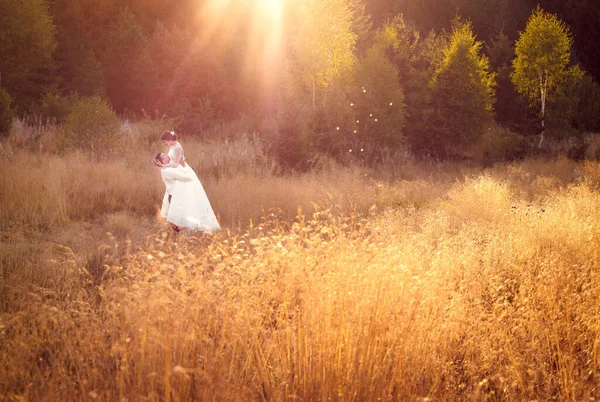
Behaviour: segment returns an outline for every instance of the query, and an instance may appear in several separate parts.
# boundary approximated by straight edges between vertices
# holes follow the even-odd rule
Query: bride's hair
[[[177,141],[178,138],[177,133],[176,135],[174,131],[164,131],[161,135],[160,139],[163,140],[173,140]]]

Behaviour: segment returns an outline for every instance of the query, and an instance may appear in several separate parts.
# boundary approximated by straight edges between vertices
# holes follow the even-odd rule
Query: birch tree
[[[279,140],[282,149],[286,148],[303,149],[302,153],[307,156],[318,153],[339,154],[346,139],[343,133],[348,133],[352,124],[351,116],[353,112],[349,95],[354,88],[354,75],[357,62],[354,52],[356,44],[357,36],[351,29],[355,15],[348,0],[297,0],[290,7],[290,37],[283,89],[279,93],[278,117],[283,138]]]
[[[290,63],[290,68],[298,81],[299,87],[310,95],[312,109],[316,110],[318,101],[325,105],[327,102],[326,89],[349,77],[356,62],[354,51],[357,38],[356,34],[352,32],[353,14],[346,0],[304,0],[298,3],[297,14],[297,23],[292,46],[292,57]]]
[[[525,30],[521,32],[515,46],[516,57],[513,62],[514,71],[511,76],[512,81],[519,93],[529,99],[535,106],[539,106],[542,129],[538,146],[541,147],[544,139],[545,122],[547,103],[566,81],[569,74],[570,51],[573,41],[568,28],[557,16],[544,12],[539,6],[532,14],[527,22]]]

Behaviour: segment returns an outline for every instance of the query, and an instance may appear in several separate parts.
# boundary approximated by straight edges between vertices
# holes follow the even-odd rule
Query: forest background
[[[476,158],[483,161],[512,160],[532,153],[565,151],[570,157],[597,156],[584,135],[600,128],[600,89],[597,83],[600,72],[600,28],[595,23],[600,16],[592,1],[514,0],[375,1],[345,0],[280,2],[108,0],[100,2],[85,0],[28,1],[6,0],[2,8],[0,46],[0,105],[2,109],[0,132],[8,135],[14,118],[64,125],[60,132],[64,140],[58,151],[73,145],[85,150],[114,151],[117,146],[114,115],[130,120],[159,120],[182,134],[211,139],[259,132],[270,155],[287,168],[307,170],[324,154],[341,160],[355,149],[354,157],[374,163],[399,154],[430,158]],[[90,111],[95,113],[97,120],[90,124]],[[543,90],[541,70],[547,76]]]

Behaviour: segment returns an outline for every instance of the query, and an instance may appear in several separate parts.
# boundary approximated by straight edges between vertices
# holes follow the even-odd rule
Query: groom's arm
[[[190,176],[185,174],[185,170],[180,169],[176,168],[167,167],[163,167],[161,171],[161,175],[165,181],[168,180],[190,181],[194,180]]]

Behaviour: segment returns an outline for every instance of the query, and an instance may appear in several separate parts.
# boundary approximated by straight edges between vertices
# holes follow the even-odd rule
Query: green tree
[[[278,149],[289,149],[288,142],[293,140],[295,149],[301,149],[302,154],[295,158],[301,165],[308,166],[313,158],[311,154],[321,153],[336,154],[340,152],[344,141],[336,127],[350,127],[352,111],[348,106],[351,102],[348,97],[354,86],[354,69],[356,65],[356,58],[354,53],[357,36],[352,30],[353,12],[347,0],[303,0],[296,3],[288,61],[279,98],[278,114],[282,137],[278,140]]]
[[[589,73],[596,81],[600,80],[600,63],[597,62],[600,57],[600,23],[600,9],[596,0],[542,0],[538,2],[545,10],[558,16],[569,28],[573,35],[573,46],[572,51],[577,61],[585,71]]]
[[[405,125],[405,113],[404,92],[399,81],[398,72],[394,65],[389,61],[380,47],[375,46],[368,50],[364,58],[360,61],[357,74],[358,93],[352,99],[355,110],[356,124],[355,122],[356,138],[359,142],[361,149],[370,148],[380,148],[385,147],[396,148],[404,142],[403,130]]]
[[[41,92],[41,87],[52,66],[52,56],[56,46],[55,29],[46,0],[3,0],[0,6],[0,70],[2,87],[6,89],[12,96],[14,105],[19,111],[26,111],[37,99]]]
[[[148,94],[155,82],[152,77],[154,72],[147,44],[147,40],[141,27],[137,22],[134,15],[128,10],[124,8],[119,15],[116,21],[110,26],[105,48],[102,57],[107,94],[112,104],[119,113],[128,109],[137,112],[142,108]]]
[[[166,112],[172,104],[176,101],[177,92],[183,88],[173,88],[175,73],[188,57],[189,50],[193,48],[191,35],[187,32],[176,27],[169,29],[161,22],[158,22],[153,33],[148,42],[148,51],[151,57],[153,76],[149,95],[145,100],[143,107],[149,112],[157,112],[159,115]]]
[[[553,96],[567,80],[569,73],[570,49],[573,42],[569,31],[565,24],[556,16],[545,12],[539,6],[529,18],[525,30],[521,32],[515,46],[516,57],[513,62],[514,71],[511,78],[519,93],[525,96],[535,105],[539,105],[542,130],[540,137],[539,146],[541,147],[544,137],[546,110],[547,102],[552,100]]]
[[[350,76],[356,61],[354,50],[357,37],[352,31],[353,14],[348,5],[347,0],[302,0],[298,5],[298,19],[294,34],[290,65],[293,75],[297,78],[296,87],[302,92],[309,95],[312,109],[316,110],[318,103],[325,105],[327,101],[325,88],[337,84]]]
[[[177,128],[180,131],[192,134],[200,134],[214,122],[218,116],[214,113],[217,108],[222,114],[226,107],[224,99],[228,96],[228,89],[225,85],[226,79],[222,66],[216,58],[210,48],[200,47],[196,42],[190,42],[190,49],[185,55],[185,59],[171,72],[171,78],[162,84],[167,84],[163,96],[163,108],[169,116],[179,118],[180,122]],[[231,102],[236,102],[232,98]]]
[[[575,128],[582,132],[600,132],[600,85],[588,74],[584,74],[577,86],[576,91],[578,95],[578,103],[573,121]]]
[[[98,8],[92,9],[86,0],[55,0],[52,6],[52,12],[57,28],[57,38],[58,46],[55,52],[56,72],[56,86],[58,91],[69,94],[76,93],[81,96],[104,95],[106,91],[104,83],[104,75],[102,66],[97,57],[99,53],[95,47],[93,38],[97,31],[103,28],[106,33],[107,27],[98,14]],[[102,9],[107,6],[107,2],[102,2]]]
[[[384,49],[385,55],[392,63],[396,69],[405,94],[405,102],[406,126],[405,133],[406,139],[413,153],[420,155],[429,151],[429,134],[432,128],[431,115],[430,89],[429,84],[434,75],[436,66],[440,63],[443,57],[443,50],[447,44],[446,38],[432,31],[424,37],[410,24],[405,21],[402,14],[396,16],[379,29],[375,35],[375,45]]]
[[[518,132],[528,132],[537,130],[536,111],[530,106],[528,101],[519,94],[516,89],[511,80],[511,74],[513,71],[512,63],[515,56],[513,42],[502,31],[487,43],[485,48],[490,60],[490,66],[496,75],[496,83],[495,92],[496,100],[494,108],[496,122]]]
[[[356,44],[357,50],[359,54],[363,54],[367,47],[371,38],[372,23],[370,15],[366,13],[366,7],[363,0],[349,0],[349,7],[352,14],[352,22],[351,29],[357,37]]]
[[[37,105],[32,109],[32,113],[46,120],[50,120],[50,119],[59,124],[63,124],[70,113],[71,113],[73,105],[79,100],[78,95],[75,93],[65,96],[60,95],[55,92],[46,92],[41,98]]]
[[[78,101],[74,106],[67,118],[64,127],[64,138],[68,147],[79,149],[89,153],[93,160],[99,157],[106,156],[119,148],[120,142],[119,134],[120,126],[120,120],[117,115],[104,99],[94,95],[94,97],[84,98]]]
[[[578,109],[580,106],[580,95],[581,85],[586,73],[577,65],[569,67],[565,73],[561,86],[557,88],[552,97],[552,102],[548,102],[546,106],[546,125],[553,128],[553,134],[564,137],[572,134],[576,134],[575,122],[575,118],[578,113]]]
[[[443,52],[443,58],[435,73],[432,82],[432,92],[433,124],[430,140],[431,150],[439,154],[449,156],[456,156],[461,154],[467,146],[479,140],[485,128],[492,120],[494,93],[494,74],[489,72],[489,61],[487,57],[481,54],[482,43],[476,40],[470,23],[456,21],[448,43]]]

